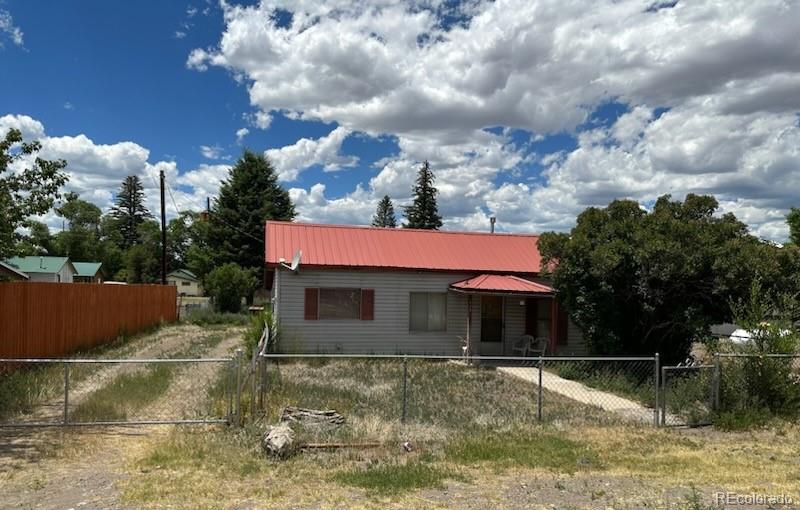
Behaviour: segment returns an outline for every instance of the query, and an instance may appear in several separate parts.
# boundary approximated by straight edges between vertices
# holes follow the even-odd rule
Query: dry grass
[[[511,438],[463,438],[443,447],[420,445],[421,450],[407,455],[396,444],[380,449],[304,453],[283,463],[265,458],[256,445],[254,430],[231,433],[224,430],[178,430],[153,442],[128,464],[128,475],[122,486],[125,501],[151,509],[169,504],[179,508],[215,508],[248,502],[257,508],[331,508],[345,504],[359,508],[466,507],[458,496],[468,494],[493,499],[497,508],[517,508],[511,494],[521,485],[539,486],[544,495],[551,489],[562,495],[562,501],[576,500],[574,508],[589,508],[593,498],[600,503],[612,496],[617,503],[628,497],[638,502],[636,506],[610,505],[615,508],[640,508],[643,501],[654,509],[682,502],[695,486],[705,499],[717,489],[745,492],[784,493],[799,497],[800,476],[796,468],[800,430],[794,427],[781,431],[763,431],[751,434],[724,434],[709,429],[692,431],[664,430],[619,426],[560,431],[550,427],[540,427]],[[635,487],[629,486],[629,480],[637,480]]]
[[[213,508],[240,504],[261,508],[334,508],[343,506],[365,508],[534,508],[560,500],[568,508],[690,508],[693,486],[707,497],[713,490],[785,492],[800,497],[795,491],[800,481],[796,468],[800,430],[795,426],[746,434],[726,434],[709,429],[665,430],[610,422],[595,411],[548,392],[549,415],[557,417],[542,425],[535,420],[535,391],[520,390],[521,383],[488,370],[475,370],[451,363],[420,363],[409,366],[407,423],[401,424],[402,364],[396,363],[357,361],[283,363],[271,371],[267,421],[274,422],[285,405],[336,409],[346,416],[349,424],[338,432],[301,431],[301,440],[381,441],[383,448],[304,452],[284,462],[267,459],[258,447],[260,430],[256,427],[233,432],[224,430],[178,430],[156,442],[131,462],[123,489],[125,502],[153,509],[169,503],[181,508]],[[403,440],[410,439],[416,450],[409,455],[400,446]],[[538,488],[520,495],[520,486]]]

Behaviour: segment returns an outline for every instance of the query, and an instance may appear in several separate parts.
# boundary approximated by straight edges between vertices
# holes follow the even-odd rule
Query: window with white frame
[[[410,294],[409,327],[410,331],[446,331],[446,307],[447,293],[442,293],[412,292]]]

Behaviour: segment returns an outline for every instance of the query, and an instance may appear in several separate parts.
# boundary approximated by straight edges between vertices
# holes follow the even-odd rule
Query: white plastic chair
[[[527,357],[532,349],[534,345],[535,340],[533,336],[529,335],[522,335],[515,344],[512,349],[512,355],[517,355],[521,357]]]

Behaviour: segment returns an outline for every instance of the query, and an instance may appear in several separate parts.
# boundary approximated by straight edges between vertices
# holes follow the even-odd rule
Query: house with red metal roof
[[[265,229],[265,262],[273,309],[281,329],[281,352],[401,353],[458,355],[466,345],[472,355],[495,356],[527,354],[541,348],[552,354],[584,354],[586,348],[580,331],[559,307],[552,288],[540,275],[542,268],[537,235],[401,229],[267,221]]]

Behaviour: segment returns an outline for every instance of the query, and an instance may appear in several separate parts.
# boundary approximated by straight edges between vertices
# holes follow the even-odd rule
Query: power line
[[[251,238],[257,241],[262,244],[264,243],[264,239],[259,238],[244,230],[231,224],[226,221],[216,213],[212,213],[212,211],[208,210],[208,215],[214,214],[215,218],[228,227],[236,231],[241,234]],[[172,202],[177,214],[180,215],[180,211],[174,198],[171,188],[167,182],[165,181],[167,189],[171,198]],[[151,174],[151,179],[153,179],[155,185],[155,180]]]
[[[177,215],[181,215],[177,205],[172,192],[171,188],[168,183],[166,183],[167,189],[172,202]]]
[[[253,235],[252,234],[230,224],[223,219],[217,214],[210,211],[209,210],[209,214],[213,214],[215,218],[230,228],[240,233],[241,234],[251,238],[263,244],[265,239],[261,239]]]

